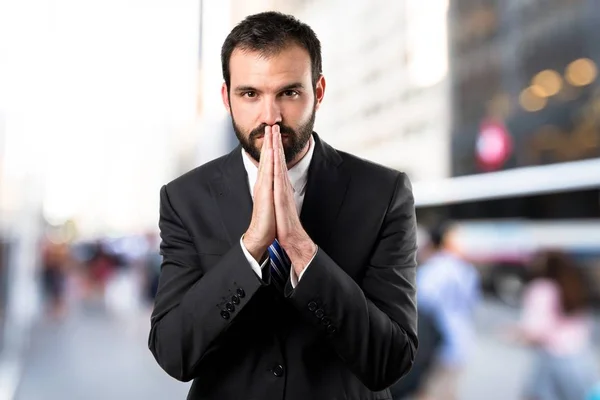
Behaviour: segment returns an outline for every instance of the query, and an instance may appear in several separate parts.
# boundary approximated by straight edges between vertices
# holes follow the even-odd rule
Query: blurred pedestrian
[[[146,234],[145,238],[147,246],[142,260],[143,266],[144,283],[142,292],[144,303],[153,306],[158,288],[162,258],[159,249],[160,241],[158,235],[152,231]]]
[[[524,398],[528,400],[565,400],[584,399],[598,379],[598,368],[591,344],[592,322],[590,310],[590,293],[581,272],[570,257],[559,251],[543,251],[535,259],[533,265],[534,277],[525,289],[521,321],[512,335],[520,342],[532,346],[535,350],[535,361],[525,389]]]
[[[429,338],[430,346],[435,346],[435,354],[423,354],[420,362],[418,354],[416,362],[423,363],[419,384],[417,399],[439,399],[450,400],[458,398],[458,383],[472,350],[475,337],[474,318],[474,310],[480,299],[480,281],[477,269],[463,258],[457,238],[456,226],[448,221],[432,229],[430,233],[429,249],[425,252],[430,254],[423,264],[417,269],[417,294],[419,314],[431,318],[429,332],[419,332],[419,334]],[[438,330],[441,337],[439,344],[434,341]]]
[[[108,281],[115,271],[117,267],[116,258],[109,254],[101,240],[99,238],[94,245],[94,253],[92,257],[88,262],[88,270],[90,282],[94,299],[104,301],[105,292]]]
[[[67,278],[66,274],[69,258],[69,248],[68,244],[60,241],[57,235],[49,233],[42,244],[41,269],[41,277],[43,297],[45,302],[47,314],[53,319],[62,319],[66,314],[67,309],[66,300]]]

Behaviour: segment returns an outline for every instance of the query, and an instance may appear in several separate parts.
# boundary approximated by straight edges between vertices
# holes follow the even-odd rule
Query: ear
[[[228,88],[225,82],[223,82],[221,90],[222,100],[227,112],[231,114],[231,108],[229,99]]]
[[[318,80],[315,88],[315,92],[316,102],[315,109],[318,109],[324,97],[326,85],[326,83],[325,79],[323,75],[321,75]]]

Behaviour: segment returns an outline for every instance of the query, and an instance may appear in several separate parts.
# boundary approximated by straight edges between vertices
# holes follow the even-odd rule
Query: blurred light
[[[532,80],[532,85],[540,87],[545,93],[547,97],[552,96],[556,94],[561,90],[562,86],[562,79],[560,74],[555,71],[551,70],[544,70],[537,74]]]
[[[543,87],[539,85],[535,85],[535,84],[530,86],[530,90],[537,96],[542,98],[549,97],[549,95]]]
[[[532,88],[533,87],[529,87],[524,90],[520,93],[519,100],[521,105],[525,110],[530,112],[534,112],[538,111],[542,109],[546,106],[547,102],[546,98],[538,96]]]
[[[487,120],[482,123],[481,129],[476,144],[476,151],[477,159],[481,167],[485,170],[492,170],[500,168],[509,157],[512,151],[512,141],[510,135],[503,122],[495,120]]]
[[[570,63],[567,67],[565,76],[567,81],[574,86],[584,86],[588,85],[593,82],[596,78],[597,74],[597,69],[595,64],[592,60],[585,58],[581,58]]]

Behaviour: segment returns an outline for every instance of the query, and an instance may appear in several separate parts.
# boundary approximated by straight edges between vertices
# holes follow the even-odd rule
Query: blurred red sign
[[[496,170],[502,167],[511,155],[512,149],[512,139],[504,124],[496,120],[485,120],[481,125],[475,148],[477,161],[481,169],[487,171]]]

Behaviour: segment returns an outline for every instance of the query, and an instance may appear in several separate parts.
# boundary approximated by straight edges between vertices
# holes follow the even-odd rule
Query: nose
[[[282,118],[280,106],[277,103],[276,99],[265,96],[264,100],[263,109],[262,122],[270,126],[281,122]]]

